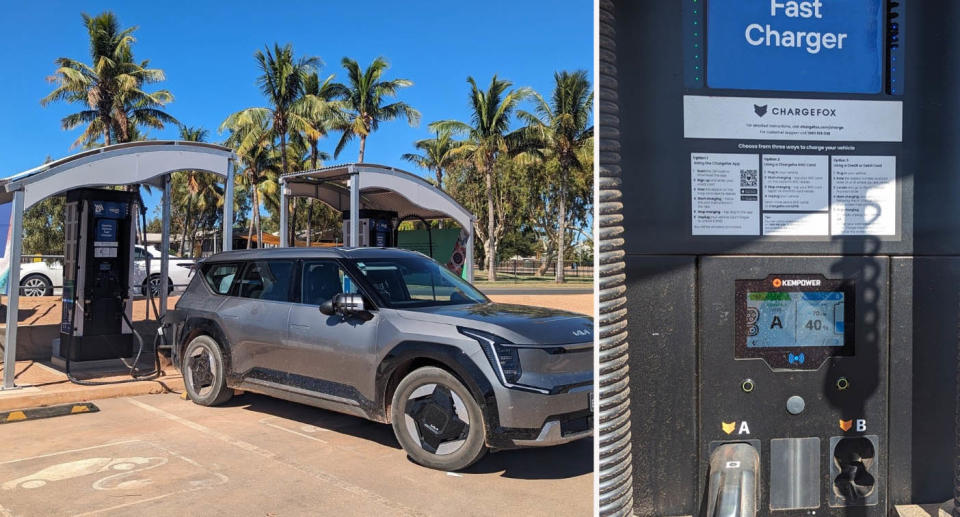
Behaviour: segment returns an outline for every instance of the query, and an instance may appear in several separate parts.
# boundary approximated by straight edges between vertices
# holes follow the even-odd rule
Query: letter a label
[[[738,435],[750,435],[750,430],[747,421],[742,421],[739,428]]]

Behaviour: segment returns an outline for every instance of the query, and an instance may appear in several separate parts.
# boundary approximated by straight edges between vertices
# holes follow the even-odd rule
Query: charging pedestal
[[[954,380],[960,283],[960,106],[959,3],[947,0],[635,0],[614,2],[613,15],[622,189],[631,404],[634,511],[639,515],[887,515],[904,503],[942,503],[952,497]]]
[[[59,342],[54,342],[53,363],[63,366],[67,360],[73,363],[129,358],[133,357],[133,335],[123,316],[131,318],[130,274],[132,270],[138,196],[135,192],[93,189],[78,189],[67,192],[64,225],[65,239],[64,278],[61,328]]]

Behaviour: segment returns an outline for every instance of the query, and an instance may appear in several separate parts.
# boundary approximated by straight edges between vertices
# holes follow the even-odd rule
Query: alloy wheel
[[[46,282],[40,278],[33,277],[28,279],[24,282],[22,284],[23,289],[21,291],[24,296],[36,297],[45,295],[47,288]]]
[[[455,392],[440,384],[430,383],[418,387],[410,393],[405,406],[404,418],[407,430],[411,437],[416,440],[425,451],[438,455],[449,455],[460,449],[469,434],[470,418],[463,400]]]

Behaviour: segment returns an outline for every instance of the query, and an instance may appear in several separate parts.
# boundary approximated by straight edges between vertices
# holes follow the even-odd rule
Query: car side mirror
[[[320,304],[319,309],[322,314],[329,316],[333,315],[335,311],[333,299],[329,299]]]
[[[320,312],[326,315],[340,314],[344,316],[348,316],[366,312],[365,305],[362,296],[356,293],[339,293],[330,300],[326,301],[320,305]]]

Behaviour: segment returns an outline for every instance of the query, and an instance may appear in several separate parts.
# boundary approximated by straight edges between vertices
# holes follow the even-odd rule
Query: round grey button
[[[786,408],[790,414],[797,415],[803,412],[805,408],[805,402],[803,398],[799,396],[795,395],[787,399]]]

